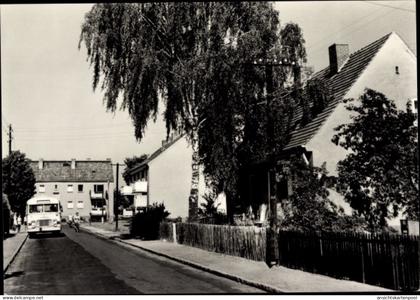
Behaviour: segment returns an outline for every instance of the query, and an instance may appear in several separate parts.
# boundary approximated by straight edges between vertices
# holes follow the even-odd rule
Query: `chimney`
[[[72,158],[71,161],[71,169],[75,169],[76,167],[76,159]]]
[[[44,162],[42,158],[40,158],[38,162],[39,169],[42,170],[44,165]]]
[[[337,73],[343,65],[346,60],[348,59],[349,55],[349,45],[347,44],[334,44],[329,47],[329,53],[330,71],[330,75],[333,75]]]

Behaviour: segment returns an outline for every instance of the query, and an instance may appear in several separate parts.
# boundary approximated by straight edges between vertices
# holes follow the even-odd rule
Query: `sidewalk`
[[[375,286],[360,283],[353,281],[341,280],[330,277],[287,268],[281,266],[277,266],[270,268],[263,262],[259,262],[237,257],[206,251],[201,249],[163,241],[145,241],[134,239],[120,239],[120,232],[114,232],[91,226],[82,223],[81,227],[86,231],[101,237],[115,240],[121,243],[130,245],[155,254],[169,258],[174,260],[214,274],[232,279],[264,290],[273,293],[301,293],[310,292],[314,293],[337,292],[375,292],[379,294],[391,290]]]
[[[27,234],[25,230],[21,230],[21,232],[19,233],[12,231],[10,232],[10,236],[3,240],[4,253],[3,260],[3,272],[5,273],[10,264],[19,251],[20,249],[23,245],[27,237]]]

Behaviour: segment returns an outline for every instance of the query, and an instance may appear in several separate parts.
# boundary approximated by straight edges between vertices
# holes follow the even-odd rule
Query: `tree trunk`
[[[188,218],[190,222],[196,222],[198,219],[198,206],[199,184],[199,165],[198,142],[198,129],[194,129],[192,134],[192,138],[191,143],[193,152],[192,155],[192,161],[191,166],[192,170],[191,187],[189,199],[189,209]]]

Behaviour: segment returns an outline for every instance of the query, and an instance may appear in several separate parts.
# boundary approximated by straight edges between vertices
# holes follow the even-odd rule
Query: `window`
[[[83,192],[83,184],[79,184],[78,187],[78,192]]]
[[[73,191],[73,186],[74,185],[71,184],[67,185],[67,191],[68,193],[72,193]]]
[[[58,205],[56,204],[48,204],[44,205],[44,212],[58,212]]]
[[[45,191],[45,185],[39,185],[38,192],[40,193],[44,193]]]
[[[54,194],[59,194],[58,187],[57,183],[54,187],[53,195]]]
[[[397,66],[395,66],[395,74],[399,75],[400,74],[399,71],[399,67]]]
[[[84,208],[84,204],[83,200],[78,200],[77,204],[77,208]]]
[[[70,199],[67,203],[67,208],[72,209],[74,208],[73,201],[71,200]]]
[[[98,184],[94,185],[94,192],[97,193],[103,193],[104,189],[104,188],[103,184]]]
[[[41,213],[42,211],[43,205],[41,204],[39,205],[30,205],[29,208],[29,213]]]

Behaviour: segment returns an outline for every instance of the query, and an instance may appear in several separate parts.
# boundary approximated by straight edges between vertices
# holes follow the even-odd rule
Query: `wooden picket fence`
[[[176,223],[176,238],[178,243],[200,248],[210,251],[230,255],[237,256],[253,260],[261,261],[265,259],[266,243],[266,233],[265,228],[250,226],[237,226],[215,225],[192,223]]]
[[[374,235],[359,233],[306,232],[280,231],[278,235],[278,263],[282,266],[330,276],[335,278],[351,280],[397,290],[411,291],[419,289],[419,236],[383,235]],[[216,225],[193,223],[176,223],[176,239],[178,243],[200,248],[206,250],[245,258],[258,261],[266,261],[267,236],[265,228],[250,226],[238,226]],[[160,237],[173,242],[173,230],[172,223],[162,223],[160,227]]]
[[[413,291],[419,289],[419,236],[385,235],[373,235],[357,233],[325,233],[280,231],[279,236],[279,264],[287,267],[299,269],[310,272],[323,274],[337,278],[347,279],[397,290]]]

